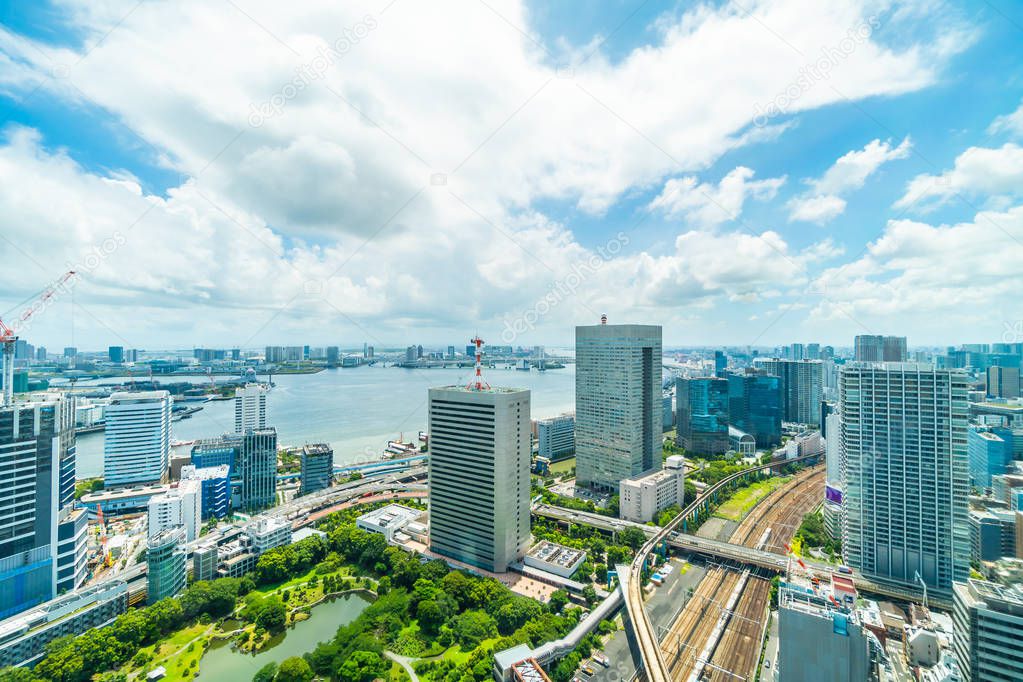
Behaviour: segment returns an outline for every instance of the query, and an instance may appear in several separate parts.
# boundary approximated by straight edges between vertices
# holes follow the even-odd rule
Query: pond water
[[[371,603],[369,598],[359,593],[350,593],[312,607],[309,619],[299,622],[274,638],[269,645],[255,654],[244,653],[232,647],[232,639],[214,642],[200,660],[198,679],[246,682],[251,679],[260,668],[271,662],[279,663],[292,656],[299,656],[313,650],[318,642],[325,641],[333,637],[340,626],[350,623]]]

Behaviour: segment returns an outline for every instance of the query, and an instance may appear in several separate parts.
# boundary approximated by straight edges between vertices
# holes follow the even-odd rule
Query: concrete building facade
[[[261,384],[251,383],[236,390],[235,399],[235,432],[241,434],[250,429],[264,429],[267,425],[267,388]]]
[[[910,363],[853,363],[843,367],[840,382],[841,442],[843,462],[843,554],[847,564],[877,579],[915,586],[917,572],[929,587],[949,594],[954,581],[965,579],[969,572],[968,485],[968,460],[966,451],[968,378],[963,372]]]
[[[530,490],[530,394],[528,390],[501,388],[473,389],[456,386],[429,389],[428,408],[431,455],[429,461],[429,507],[430,547],[434,552],[489,571],[504,572],[511,563],[521,559],[528,544],[530,532],[529,502]]]
[[[141,484],[166,482],[169,470],[172,399],[167,391],[113,393],[105,410],[106,422],[104,449],[104,480],[106,488]]]
[[[661,385],[662,331],[659,325],[613,325],[576,326],[576,453],[578,485],[615,492],[622,480],[661,467],[662,395]]]
[[[980,580],[969,579],[955,584],[953,590],[953,622],[954,632],[953,645],[960,676],[964,682],[1015,682],[1023,679],[1023,654],[1019,645],[1023,640],[1023,591]]]
[[[570,413],[538,420],[537,425],[538,449],[538,456],[545,457],[553,461],[568,457],[575,452],[575,417]]]
[[[683,456],[674,455],[667,458],[663,469],[643,475],[622,480],[620,484],[619,499],[619,518],[639,523],[645,523],[654,519],[655,515],[674,504],[680,507],[685,507],[684,483],[685,479],[685,468]]]

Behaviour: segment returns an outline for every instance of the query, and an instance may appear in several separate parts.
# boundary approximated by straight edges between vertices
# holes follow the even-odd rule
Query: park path
[[[412,681],[413,682],[420,682],[418,677],[411,664],[414,659],[409,657],[400,656],[389,651],[385,651],[384,654],[387,658],[399,664],[409,675]]]

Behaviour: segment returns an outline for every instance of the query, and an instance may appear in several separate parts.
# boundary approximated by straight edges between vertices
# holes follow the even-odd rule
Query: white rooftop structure
[[[384,536],[388,543],[393,543],[395,534],[409,524],[416,521],[423,515],[422,511],[396,504],[390,504],[384,507],[372,511],[357,518],[356,523],[357,527],[366,531],[380,534]]]
[[[567,547],[547,541],[543,541],[531,548],[524,558],[523,563],[534,568],[563,577],[570,577],[586,559],[586,551]]]

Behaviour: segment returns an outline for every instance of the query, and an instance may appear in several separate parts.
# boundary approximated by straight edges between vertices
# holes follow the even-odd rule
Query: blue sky
[[[151,5],[124,0],[97,5],[71,0],[58,3],[0,3],[0,102],[3,256],[27,264],[1,288],[0,312],[8,310],[117,233],[126,243],[79,277],[74,304],[64,299],[31,329],[40,342],[59,347],[70,334],[70,311],[77,305],[75,332],[102,345],[261,345],[303,334],[312,343],[373,341],[401,346],[411,334],[437,344],[471,326],[526,344],[566,342],[573,326],[608,311],[614,319],[664,323],[666,342],[682,344],[849,343],[856,332],[904,333],[921,345],[999,340],[1023,315],[1004,295],[1015,274],[984,262],[982,246],[1008,258],[1023,247],[1017,178],[1023,102],[1023,4],[863,0],[825,9],[776,0],[734,5],[642,2],[495,3],[428,15],[402,1],[346,8],[311,1],[290,14],[270,3]],[[754,115],[808,63],[867,22],[870,35],[762,129]],[[627,241],[564,296],[566,278],[622,232]],[[313,59],[331,45],[340,51],[322,71]],[[251,125],[260,104],[281,106]],[[812,198],[815,219],[795,217]],[[950,271],[942,281],[927,271]]]

